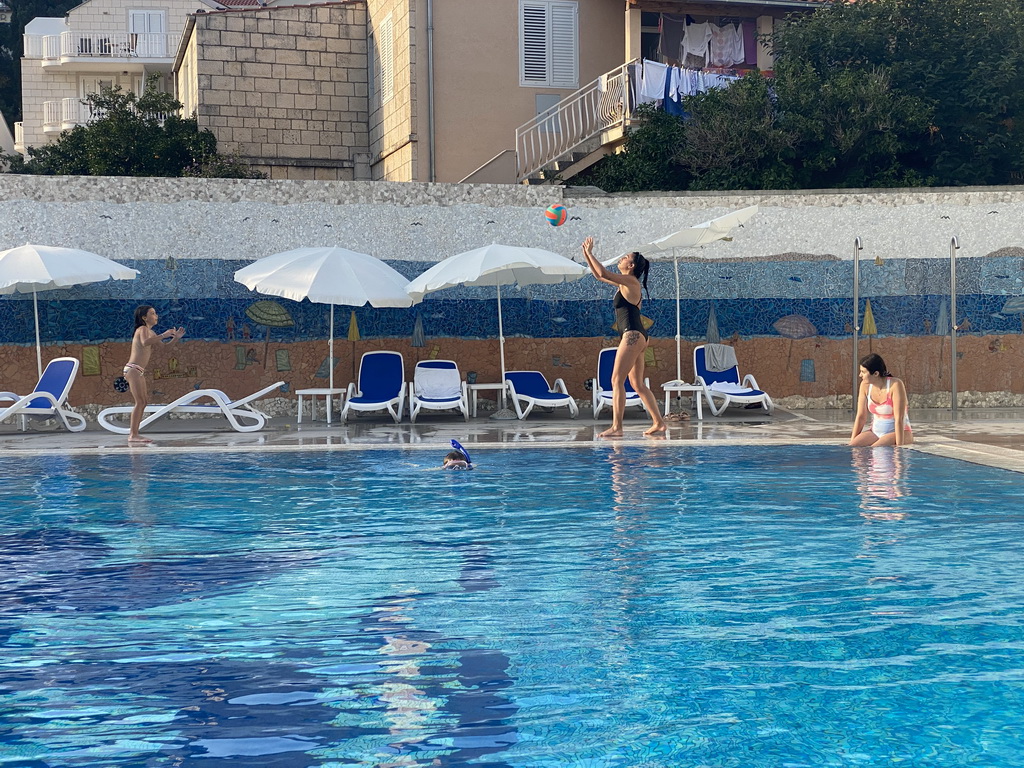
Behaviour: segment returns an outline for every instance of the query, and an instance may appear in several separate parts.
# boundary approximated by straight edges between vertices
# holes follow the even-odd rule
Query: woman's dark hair
[[[647,288],[647,279],[650,267],[650,262],[639,252],[632,252],[628,255],[632,256],[634,265],[632,273],[640,282],[649,299],[649,292]]]
[[[146,325],[145,319],[148,313],[153,307],[149,305],[141,305],[136,308],[134,315],[134,329],[137,329],[142,326]]]
[[[872,353],[864,357],[859,361],[859,365],[861,366],[871,374],[876,374],[884,378],[891,376],[883,359],[877,354]]]

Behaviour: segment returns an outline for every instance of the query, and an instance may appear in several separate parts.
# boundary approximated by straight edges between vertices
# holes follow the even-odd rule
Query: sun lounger
[[[267,416],[251,404],[282,386],[285,382],[279,381],[246,397],[234,400],[221,390],[211,389],[202,389],[193,391],[166,405],[148,405],[145,410],[146,415],[140,424],[140,432],[159,419],[170,414],[201,414],[213,417],[223,416],[234,431],[245,432],[258,431],[265,426]],[[133,406],[118,406],[105,409],[98,414],[97,421],[104,428],[112,432],[123,434],[129,434],[129,427],[121,424],[113,423],[111,419],[118,416],[130,416]],[[197,402],[207,399],[213,402]]]
[[[82,431],[87,427],[84,417],[70,409],[66,401],[79,367],[79,359],[70,357],[62,357],[49,361],[33,391],[23,396],[7,391],[0,392],[0,422],[18,415],[23,432],[27,427],[27,417],[55,418],[60,420],[69,431]]]

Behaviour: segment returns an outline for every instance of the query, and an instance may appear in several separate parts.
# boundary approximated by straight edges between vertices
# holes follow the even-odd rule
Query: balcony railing
[[[105,111],[88,104],[77,98],[65,98],[58,101],[48,101],[43,103],[44,115],[44,131],[49,133],[71,129],[78,125],[85,125],[105,116]],[[162,124],[171,113],[148,113],[147,117],[152,117]]]
[[[156,59],[171,58],[173,41],[170,35],[162,33],[91,32],[87,33],[70,31],[55,35],[24,35],[25,58],[40,58],[46,61],[59,61],[67,59],[90,58],[129,59],[134,58]]]
[[[16,151],[23,152],[25,147],[24,142],[24,126],[23,122],[16,122],[14,125],[14,144]]]
[[[61,101],[55,100],[53,101],[47,101],[43,103],[43,130],[50,133],[61,131]]]
[[[596,79],[516,130],[517,177],[520,182],[531,176],[590,139],[612,128],[624,126],[630,115],[630,105],[628,69],[630,62]]]
[[[44,40],[43,36],[25,34],[23,37],[24,57],[34,59],[43,58],[43,52]]]

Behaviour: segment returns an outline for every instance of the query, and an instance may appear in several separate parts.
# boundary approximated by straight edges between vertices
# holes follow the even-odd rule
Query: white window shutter
[[[381,26],[380,42],[381,52],[381,74],[380,79],[381,103],[385,103],[393,97],[394,93],[393,22],[390,13],[384,20]]]
[[[521,59],[520,82],[523,86],[541,87],[578,88],[578,2],[562,0],[520,0],[520,47]]]
[[[551,67],[550,86],[578,88],[578,8],[576,3],[567,3],[560,2],[551,4],[550,24],[551,34]]]
[[[547,86],[549,79],[549,56],[548,33],[549,4],[545,2],[521,2],[521,40],[521,85]]]

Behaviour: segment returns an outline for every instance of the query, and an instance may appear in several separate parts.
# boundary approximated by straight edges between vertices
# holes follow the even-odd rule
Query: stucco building
[[[61,19],[35,19],[26,31],[24,126],[15,126],[18,149],[44,142],[84,119],[80,98],[108,83],[138,89],[148,74],[157,72],[204,128],[214,131],[221,150],[234,153],[275,178],[510,183],[571,175],[620,147],[635,104],[635,65],[643,59],[723,71],[710,55],[693,63],[679,53],[679,30],[696,29],[746,41],[746,51],[728,62],[729,73],[773,66],[769,50],[759,41],[785,14],[819,8],[825,0],[629,0],[624,9],[620,0],[354,0],[308,4],[285,0],[88,0]]]

